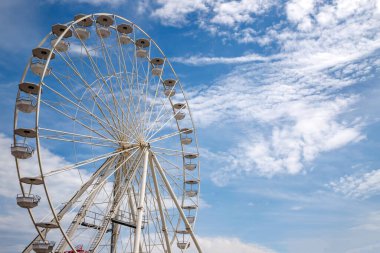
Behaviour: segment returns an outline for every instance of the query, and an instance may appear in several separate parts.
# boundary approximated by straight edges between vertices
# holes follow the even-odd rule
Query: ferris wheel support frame
[[[144,156],[143,173],[142,177],[140,194],[139,203],[137,210],[138,214],[136,227],[135,232],[134,249],[133,253],[138,253],[139,251],[141,233],[142,221],[144,210],[145,189],[146,187],[147,170],[148,164],[148,158],[149,152],[147,148],[144,148]]]
[[[174,202],[180,214],[180,216],[184,222],[186,226],[186,230],[190,233],[192,239],[198,251],[198,253],[202,253],[202,251],[198,242],[197,238],[196,238],[191,226],[186,217],[181,207],[173,190],[166,176],[164,171],[159,162],[155,154],[151,151],[150,151],[153,158],[153,160],[157,167],[158,171],[166,186],[172,199]]]
[[[157,177],[154,169],[153,162],[152,154],[150,154],[149,161],[151,171],[154,185],[155,190],[157,198],[158,207],[159,207],[160,216],[162,223],[162,230],[164,234],[166,246],[166,249],[167,253],[171,253],[171,249],[170,242],[168,234],[166,225],[166,221],[162,206],[161,197],[159,190],[157,179]]]
[[[105,170],[104,174],[99,177],[97,183],[94,185],[97,186],[93,188],[80,208],[81,211],[80,211],[74,219],[72,225],[67,229],[66,233],[70,238],[75,231],[75,230],[80,224],[89,208],[93,202],[96,196],[96,193],[100,191],[103,188],[99,187],[107,181],[103,179],[105,179],[109,177],[113,172],[111,167],[106,168],[108,167],[105,166],[106,172]],[[57,252],[61,252],[67,246],[68,242],[63,238],[62,239],[58,246],[56,250]],[[118,171],[118,168],[114,169]]]
[[[114,218],[116,214],[115,210],[116,210],[120,207],[121,202],[116,203],[114,202],[111,209],[107,211],[106,215],[104,215],[104,219],[101,223],[101,229],[98,230],[97,234],[93,240],[92,241],[91,246],[89,251],[91,252],[95,252],[95,251],[98,247],[101,240],[104,234],[106,233],[108,225],[112,219],[113,218]],[[142,157],[142,153],[141,151],[139,155],[136,159],[137,161],[134,167],[131,171],[130,173],[130,177],[128,177],[127,181],[119,193],[120,195],[121,196],[126,195],[125,194],[131,183],[134,176],[135,175]]]

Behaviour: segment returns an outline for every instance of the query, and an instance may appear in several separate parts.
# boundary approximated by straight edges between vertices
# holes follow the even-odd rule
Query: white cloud
[[[277,0],[249,0],[231,1],[219,0],[215,1],[207,0],[185,1],[169,0],[171,1],[156,0],[151,2],[158,4],[158,8],[151,11],[151,15],[159,19],[164,25],[181,26],[188,24],[188,17],[193,14],[195,22],[191,24],[196,24],[201,28],[215,35],[228,39],[233,39],[240,43],[258,43],[262,45],[268,44],[273,32],[277,34],[279,39],[299,39],[299,35],[305,38],[317,39],[316,35],[323,36],[325,32],[325,28],[339,27],[338,31],[343,28],[347,28],[352,32],[361,33],[364,29],[357,29],[353,30],[352,23],[362,26],[364,28],[369,25],[375,28],[374,23],[367,21],[374,20],[378,20],[380,12],[380,5],[377,0],[336,0],[332,1],[312,0],[290,0],[284,3]],[[273,8],[278,12],[285,12],[285,18],[280,17],[273,25],[262,24],[258,27],[253,28],[252,24],[259,20],[266,17]],[[292,29],[289,29],[288,23],[294,24],[300,34],[294,33]],[[326,37],[330,36],[327,30]],[[307,36],[312,33],[314,36]],[[291,44],[298,45],[296,42]]]
[[[351,230],[364,231],[380,231],[380,212],[378,211],[373,211],[371,212],[366,214],[365,217],[361,217],[361,219],[358,219],[358,225],[355,226],[351,228]]]
[[[77,56],[87,56],[87,52],[91,57],[100,57],[101,55],[100,51],[97,51],[97,49],[91,46],[87,46],[86,44],[87,51],[86,50],[81,44],[71,43],[70,46],[70,54]]]
[[[242,23],[252,23],[253,19],[252,14],[261,14],[265,12],[278,2],[275,0],[242,0],[240,1],[216,1],[213,7],[213,16],[210,21],[212,23],[220,24],[228,26],[231,26]]]
[[[199,242],[204,252],[213,253],[228,253],[232,252],[247,253],[274,253],[274,251],[260,245],[252,243],[246,243],[237,238],[229,237],[228,238],[222,237],[200,237]],[[195,252],[193,244],[188,252]]]
[[[360,95],[351,92],[345,94],[345,88],[367,80],[379,68],[380,62],[377,58],[377,51],[380,47],[380,29],[378,25],[380,18],[375,7],[375,1],[351,1],[342,0],[324,4],[319,1],[300,1],[287,3],[298,5],[292,7],[298,14],[290,19],[299,22],[306,18],[313,20],[313,29],[302,31],[276,24],[256,40],[264,45],[272,43],[279,45],[281,49],[279,53],[268,55],[259,60],[254,54],[232,58],[196,56],[177,59],[187,64],[203,65],[222,63],[243,64],[236,67],[229,73],[220,76],[214,83],[191,94],[190,101],[198,126],[207,127],[220,122],[235,124],[233,134],[240,144],[221,152],[228,162],[213,174],[214,181],[220,185],[227,183],[230,179],[245,173],[254,173],[267,176],[284,173],[293,174],[305,172],[305,166],[311,164],[320,154],[334,150],[359,141],[366,137],[362,132],[363,118],[346,118],[357,102],[361,99]],[[240,132],[240,140],[236,137]]]
[[[257,42],[258,43],[261,45],[265,45],[268,41],[265,41],[265,38],[263,39],[260,38],[260,36],[257,36],[257,32],[253,29],[248,27],[234,32],[232,37],[239,43],[241,44],[245,44],[253,42]]]
[[[0,133],[0,146],[2,151],[0,154],[1,169],[0,170],[0,183],[2,186],[0,189],[0,196],[10,198],[15,198],[19,190],[18,182],[15,165],[14,159],[10,153],[10,148],[12,141],[11,139],[6,137],[4,134]]]
[[[342,194],[347,197],[352,198],[356,198],[363,199],[371,197],[380,194],[380,170],[372,170],[374,171],[366,172],[361,174],[349,175],[344,176],[337,180],[338,181],[331,182],[327,185],[331,188],[336,192]]]
[[[309,164],[321,153],[333,150],[341,147],[350,143],[360,141],[363,137],[358,128],[343,125],[337,122],[332,118],[320,118],[316,115],[310,115],[310,118],[305,115],[305,117],[298,118],[294,124],[284,125],[283,127],[277,126],[272,128],[271,132],[266,135],[258,134],[245,137],[238,146],[229,150],[224,155],[227,159],[228,163],[218,171],[214,172],[212,176],[213,181],[219,185],[223,185],[233,178],[241,175],[254,173],[266,176],[272,176],[276,174],[298,174],[304,170],[305,164]],[[328,113],[329,108],[313,108],[311,113]]]
[[[323,6],[320,10],[316,17],[317,22],[322,26],[328,26],[335,25],[336,23],[336,17],[334,11],[334,7],[330,6]]]
[[[292,0],[287,3],[286,8],[288,19],[292,20],[293,21],[301,21],[313,11],[315,4],[316,0],[300,0],[296,1]]]
[[[296,70],[282,63],[258,63],[238,67],[231,73],[219,79],[215,85],[201,90],[191,96],[192,108],[198,125],[205,127],[221,122],[235,124],[234,130],[241,128],[238,132],[242,133],[238,145],[225,151],[222,155],[228,162],[218,171],[213,174],[214,180],[219,184],[223,184],[230,179],[243,173],[255,173],[268,176],[280,173],[296,174],[302,172],[304,168],[304,164],[312,162],[320,153],[333,150],[362,139],[360,118],[349,123],[339,119],[357,101],[358,97],[333,94],[336,88],[352,84],[354,80],[342,80],[334,78],[324,71]],[[330,94],[325,93],[326,89],[330,89]]]
[[[53,0],[48,0],[51,2],[62,2],[80,4],[87,4],[96,6],[105,5],[118,6],[122,4],[128,3],[128,0],[59,0],[61,1]]]
[[[194,0],[190,1],[174,0],[155,0],[160,7],[156,9],[152,12],[152,16],[160,19],[163,24],[168,25],[175,26],[179,26],[187,23],[187,15],[194,12],[207,11],[208,9],[206,4],[209,0]]]
[[[201,65],[222,64],[239,64],[251,62],[266,61],[270,60],[270,58],[261,56],[256,54],[247,54],[247,55],[235,57],[213,57],[201,56],[179,57],[174,57],[170,59],[173,62],[178,62],[183,64],[192,65]]]
[[[210,208],[212,207],[211,204],[208,203],[205,199],[201,198],[199,198],[199,204],[198,202],[199,208],[203,210],[204,209]]]
[[[251,0],[229,1],[219,0],[215,1],[207,0],[182,1],[178,0],[154,0],[160,7],[152,11],[152,16],[160,19],[161,23],[165,25],[176,26],[181,26],[189,22],[187,19],[190,14],[194,14],[198,16],[197,24],[198,23],[207,30],[213,30],[214,25],[221,25],[231,27],[237,24],[247,23],[248,24],[254,21],[253,15],[263,14],[276,4],[277,4],[278,0]]]
[[[290,210],[295,211],[299,211],[303,209],[303,207],[301,206],[292,206],[290,209]]]
[[[292,22],[293,22],[297,23],[300,30],[308,30],[312,28],[312,22],[310,14],[313,12],[315,5],[316,1],[314,0],[291,0],[293,1],[289,1],[286,5],[286,12],[288,19]]]

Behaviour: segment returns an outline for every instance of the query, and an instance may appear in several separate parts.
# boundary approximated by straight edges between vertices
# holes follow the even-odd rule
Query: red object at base
[[[79,253],[89,253],[89,251],[87,251],[83,250],[83,245],[79,245],[77,246],[76,247],[76,252]],[[75,253],[75,251],[71,250],[70,251],[66,251],[63,253]]]

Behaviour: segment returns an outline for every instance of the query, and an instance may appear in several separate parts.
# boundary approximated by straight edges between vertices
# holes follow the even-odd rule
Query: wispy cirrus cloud
[[[225,237],[200,237],[199,242],[203,250],[207,252],[229,253],[229,252],[252,253],[274,253],[275,251],[263,246],[257,244],[251,243],[246,243],[237,238]],[[196,252],[195,247],[191,247],[189,252]]]
[[[172,0],[166,1],[162,0],[156,0],[151,2],[157,4],[157,8],[152,11],[151,15],[160,20],[162,24],[173,26],[181,26],[188,23],[188,16],[192,14],[202,17],[197,21],[200,27],[210,31],[215,31],[217,25],[221,25],[231,27],[242,23],[249,24],[254,21],[254,15],[263,14],[276,4],[279,2],[276,0],[252,0],[230,1],[223,1],[219,0],[215,1],[209,0],[182,1]]]
[[[228,149],[223,156],[229,161],[226,166],[213,174],[213,181],[222,186],[234,177],[246,173],[257,173],[261,175],[270,176],[277,174],[296,174],[302,172],[306,164],[310,163],[322,153],[330,151],[361,140],[366,137],[361,131],[363,123],[360,117],[347,122],[343,117],[360,98],[358,95],[340,92],[345,88],[365,79],[368,74],[368,66],[376,66],[376,60],[370,59],[353,63],[348,56],[345,63],[332,67],[330,63],[323,64],[318,62],[303,65],[292,59],[291,54],[284,54],[285,58],[274,62],[258,62],[247,64],[237,67],[230,73],[221,77],[213,86],[205,87],[191,97],[191,102],[198,124],[205,127],[220,122],[234,122],[245,134],[238,146]]]
[[[213,181],[219,185],[224,185],[230,180],[241,175],[254,173],[265,176],[272,176],[278,174],[297,174],[303,171],[306,164],[309,164],[322,153],[340,148],[348,144],[357,142],[365,138],[361,131],[361,119],[349,122],[340,119],[343,113],[347,111],[355,102],[357,98],[353,96],[338,96],[334,98],[318,95],[318,90],[312,92],[307,88],[295,89],[287,85],[274,85],[260,89],[246,89],[242,92],[223,89],[231,98],[227,98],[219,92],[211,91],[203,98],[196,96],[192,102],[195,108],[195,115],[199,123],[205,125],[228,121],[235,122],[244,133],[238,145],[227,150],[223,156],[227,162],[217,171],[212,174]],[[241,84],[245,81],[237,81],[232,84]],[[252,126],[251,130],[243,125]],[[304,94],[308,98],[303,98]]]
[[[237,24],[246,23],[252,23],[254,20],[254,15],[259,15],[264,13],[274,6],[274,5],[278,4],[278,0],[242,0],[240,1],[215,1],[212,5],[212,17],[210,21],[211,23],[229,26],[233,26]]]
[[[176,26],[180,26],[185,24],[188,22],[187,17],[190,14],[196,12],[207,12],[209,9],[208,3],[212,1],[206,0],[183,1],[171,0],[155,0],[159,7],[152,11],[151,15],[156,18],[160,19],[161,23],[165,25]]]
[[[360,99],[360,94],[345,91],[347,87],[351,87],[368,79],[379,69],[380,62],[377,58],[380,47],[380,30],[377,25],[380,20],[375,1],[352,1],[342,1],[320,4],[318,9],[314,1],[287,2],[288,22],[293,23],[294,27],[284,27],[280,24],[269,29],[260,39],[279,46],[279,52],[263,57],[271,60],[259,59],[254,56],[250,59],[236,57],[232,58],[195,56],[188,61],[184,58],[184,63],[196,62],[201,65],[224,63],[242,63],[229,73],[220,76],[212,85],[203,87],[191,97],[191,102],[198,124],[204,127],[221,122],[233,122],[240,133],[244,133],[239,144],[224,151],[229,163],[213,173],[212,178],[219,185],[223,185],[233,178],[243,174],[255,173],[260,175],[271,176],[278,174],[297,174],[305,171],[305,166],[314,161],[320,154],[331,151],[362,140],[366,137],[361,128],[365,123],[362,118],[350,118],[346,117]],[[312,19],[313,30],[298,25],[305,19]],[[337,21],[327,23],[327,18],[328,7],[332,12],[331,17]],[[303,10],[299,17],[290,17],[294,12]],[[326,17],[317,19],[322,14]]]
[[[128,0],[63,0],[58,2],[68,3],[83,4],[87,4],[97,6],[104,5],[119,6],[128,2]],[[57,2],[57,0],[47,0],[50,2]]]
[[[332,189],[332,190],[349,198],[355,198],[364,199],[372,197],[380,194],[380,170],[372,170],[372,171],[359,174],[349,175],[344,176],[335,181],[329,183],[327,186]]]
[[[291,0],[283,2],[276,0],[255,0],[225,1],[221,0],[215,1],[205,0],[189,1],[179,1],[173,0],[167,1],[155,0],[150,3],[158,8],[145,8],[153,17],[159,19],[162,24],[173,26],[183,26],[189,24],[188,16],[196,16],[195,23],[200,28],[209,32],[213,35],[235,40],[239,43],[257,43],[263,45],[275,42],[273,35],[278,35],[277,39],[297,39],[300,35],[308,37],[303,32],[313,32],[320,35],[325,31],[320,28],[330,28],[336,26],[342,27],[351,22],[357,22],[356,18],[360,16],[365,19],[377,18],[380,12],[380,4],[375,0],[358,0],[354,1],[346,0],[325,1],[309,0]],[[259,26],[252,27],[253,24],[263,18],[268,18],[268,13],[273,10],[279,13],[284,13],[285,15],[274,23],[268,25],[263,23]],[[297,31],[302,33],[295,36],[292,32],[292,27],[296,28]],[[355,31],[360,34],[360,29]]]
[[[256,54],[248,54],[246,55],[235,57],[216,57],[200,56],[178,57],[174,57],[170,59],[171,61],[189,65],[199,66],[217,64],[240,64],[252,62],[258,62],[269,61],[273,59],[271,57],[267,57]]]

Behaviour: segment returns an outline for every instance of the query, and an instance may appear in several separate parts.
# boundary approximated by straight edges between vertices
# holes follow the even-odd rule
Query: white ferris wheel
[[[71,23],[53,25],[52,30],[33,51],[19,85],[14,114],[14,143],[10,150],[15,158],[21,193],[17,195],[17,205],[27,210],[36,230],[36,236],[25,248],[23,252],[47,253],[118,252],[148,253],[159,252],[185,252],[191,245],[197,252],[201,252],[194,230],[198,207],[200,182],[197,138],[189,106],[178,77],[163,52],[152,38],[133,22],[113,14],[100,13],[89,15],[78,14]]]

